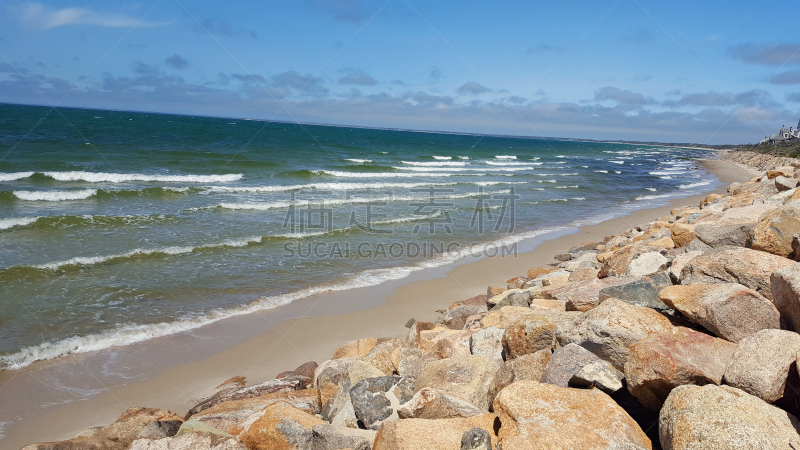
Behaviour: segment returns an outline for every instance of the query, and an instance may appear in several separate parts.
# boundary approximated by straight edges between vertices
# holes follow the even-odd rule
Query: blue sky
[[[0,102],[69,106],[434,130],[597,139],[652,140],[709,144],[755,142],[782,125],[795,126],[800,118],[800,42],[796,2],[758,2],[613,0],[540,2],[534,1],[307,0],[218,2],[162,0],[137,3],[77,0],[32,2],[7,0],[0,3]]]

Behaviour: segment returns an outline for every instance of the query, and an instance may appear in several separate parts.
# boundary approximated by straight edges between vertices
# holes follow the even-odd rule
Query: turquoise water
[[[0,367],[11,369],[74,352],[91,351],[188,330],[229,316],[276,307],[319,291],[371,285],[460,259],[514,251],[514,242],[571,224],[595,222],[718,186],[718,180],[693,166],[691,158],[710,156],[706,151],[665,147],[355,128],[123,112],[0,105],[0,302]]]

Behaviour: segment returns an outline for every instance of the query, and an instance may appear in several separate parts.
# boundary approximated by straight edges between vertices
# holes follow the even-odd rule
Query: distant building
[[[780,130],[779,133],[773,134],[763,139],[760,144],[770,143],[789,142],[795,142],[800,141],[800,121],[798,121],[798,125],[796,129],[791,127],[787,129],[784,125]]]

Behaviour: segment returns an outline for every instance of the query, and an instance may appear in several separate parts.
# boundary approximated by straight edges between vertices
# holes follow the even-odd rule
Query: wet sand
[[[0,421],[23,417],[5,428],[1,448],[17,448],[27,444],[70,438],[89,427],[110,424],[128,407],[139,406],[168,409],[182,415],[193,405],[192,398],[196,398],[232,376],[245,375],[251,383],[266,381],[282,371],[292,369],[309,360],[321,362],[330,358],[335,348],[347,341],[365,337],[405,337],[407,319],[434,320],[438,309],[444,309],[454,302],[484,293],[488,285],[504,286],[507,279],[526,274],[528,269],[554,262],[553,256],[585,241],[597,241],[667,214],[672,207],[697,204],[710,192],[724,192],[730,182],[746,180],[760,173],[728,162],[715,160],[700,163],[724,183],[718,189],[696,196],[671,200],[670,206],[638,210],[629,215],[600,223],[543,235],[519,245],[520,254],[503,257],[463,260],[454,264],[418,272],[407,278],[377,286],[317,295],[271,311],[265,311],[213,324],[194,332],[171,336],[93,354],[67,356],[56,361],[45,361],[20,370],[0,373]],[[67,403],[42,409],[30,407],[45,404],[48,397],[64,390],[53,384],[63,377],[86,391],[105,390],[82,401],[73,401],[69,395],[51,401]],[[135,375],[130,383],[108,368],[126,368],[126,376]]]

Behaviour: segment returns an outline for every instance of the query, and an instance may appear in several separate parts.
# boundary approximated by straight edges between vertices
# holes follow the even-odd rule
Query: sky
[[[721,144],[754,143],[783,126],[796,126],[800,115],[800,37],[796,1],[694,1],[608,0],[578,1],[369,0],[221,1],[196,0],[120,1],[1,1],[0,6],[0,103],[11,103],[138,111],[489,134]]]

